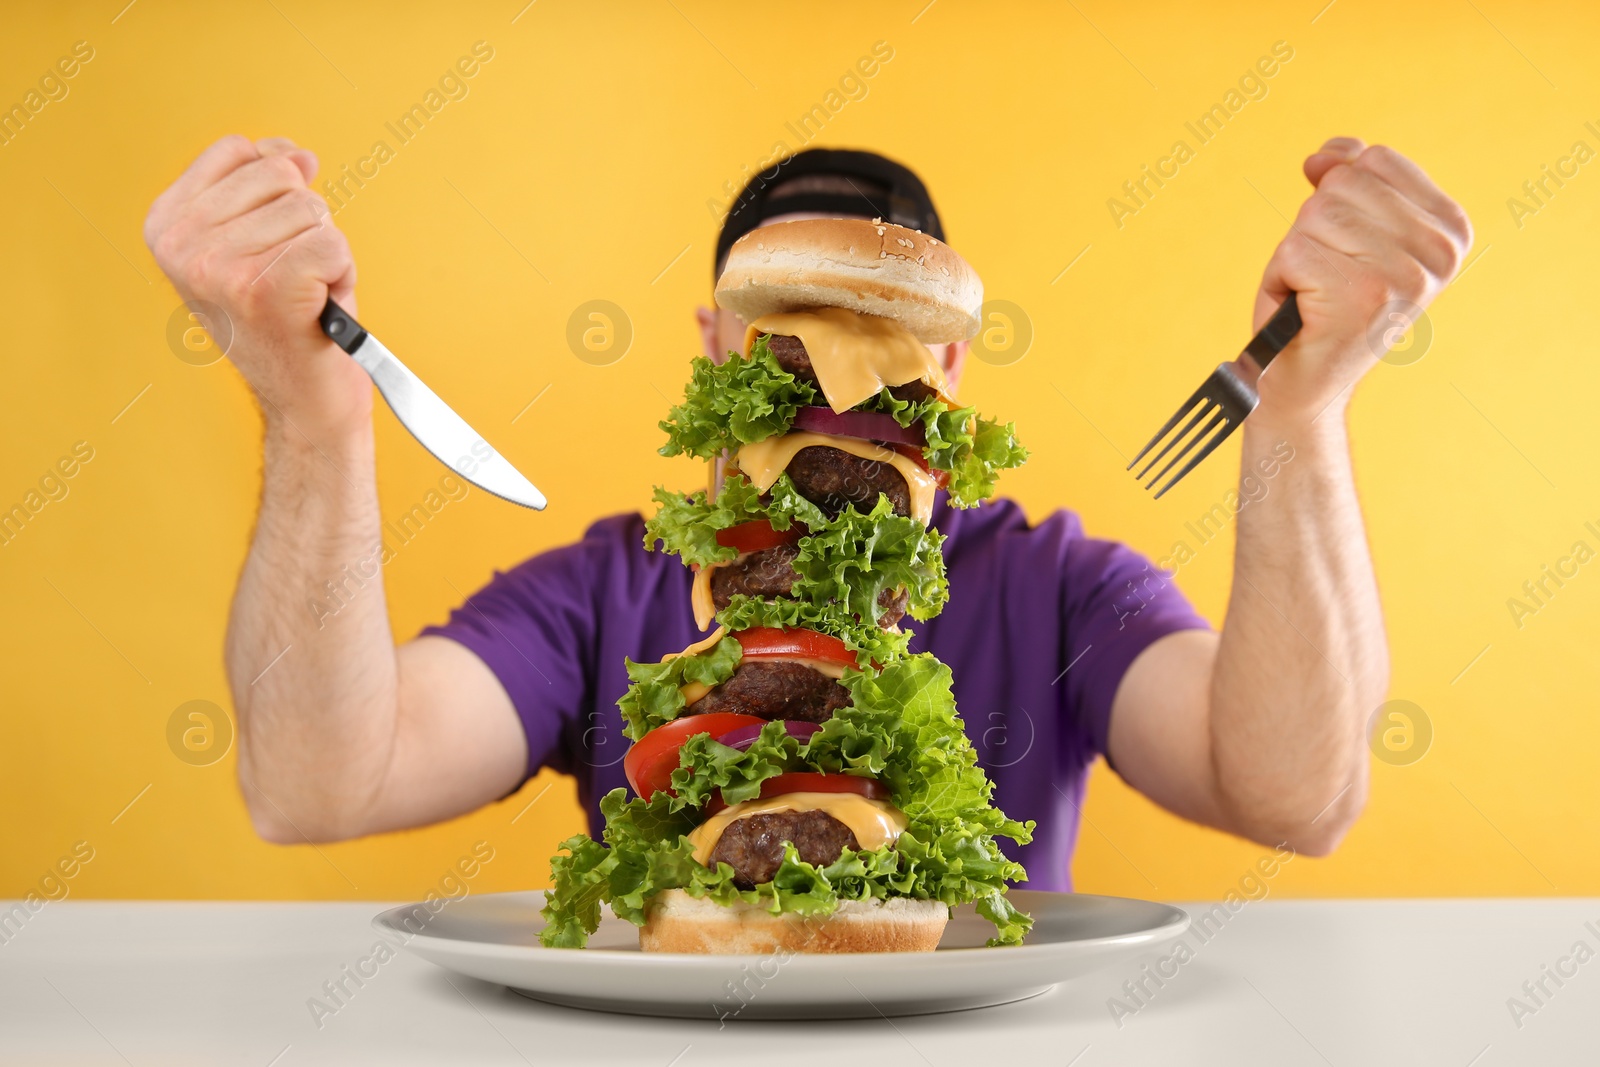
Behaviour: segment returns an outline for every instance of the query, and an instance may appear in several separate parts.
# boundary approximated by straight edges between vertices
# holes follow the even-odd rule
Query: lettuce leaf
[[[717,544],[715,536],[719,531],[759,518],[767,518],[776,530],[788,530],[793,519],[789,509],[768,507],[752,484],[745,478],[727,478],[714,498],[708,499],[708,491],[702,490],[689,494],[675,493],[658,486],[653,495],[659,506],[655,514],[646,520],[645,544],[646,550],[660,550],[680,556],[686,564],[702,565],[730,561],[738,555],[735,549]]]
[[[671,783],[675,796],[670,803],[675,807],[700,808],[717,793],[729,805],[756,798],[762,782],[788,770],[804,768],[800,759],[801,743],[789,735],[781,720],[765,725],[755,741],[743,751],[722,744],[703,734],[692,737],[680,747],[679,768],[672,772]]]
[[[731,676],[742,657],[742,649],[737,641],[722,639],[706,651],[690,655],[679,655],[658,663],[638,663],[630,659],[625,662],[631,685],[618,702],[625,724],[624,733],[630,740],[637,741],[650,730],[677,717],[686,705],[680,687],[689,682],[700,682],[713,687]]]
[[[564,841],[559,847],[565,855],[559,853],[551,858],[552,880],[557,889],[546,892],[546,906],[542,911],[547,923],[540,933],[542,943],[549,947],[581,947],[598,926],[601,903],[612,898],[610,876],[619,864],[619,854],[580,833]]]
[[[881,672],[846,671],[840,682],[851,692],[852,704],[837,711],[810,740],[801,754],[807,763],[825,771],[849,771],[875,776],[889,785],[895,803],[915,824],[934,826],[957,821],[971,822],[1021,843],[1031,842],[1033,824],[1007,819],[990,804],[993,786],[982,769],[955,705],[949,668],[930,653],[920,653],[885,665]]]
[[[816,387],[783,370],[771,354],[766,336],[757,337],[748,359],[733,353],[720,365],[703,356],[693,360],[683,403],[672,408],[667,419],[659,423],[669,442],[659,450],[664,456],[687,455],[704,458],[787,431],[799,407],[818,403],[819,393]]]
[[[685,454],[705,459],[789,431],[798,408],[826,402],[817,388],[785,371],[775,362],[764,336],[756,339],[749,359],[733,353],[719,365],[702,356],[694,360],[683,403],[674,407],[661,425],[669,440],[659,451],[666,456]],[[1000,470],[1021,466],[1029,454],[1017,441],[1014,424],[1001,424],[977,416],[974,407],[955,407],[934,396],[916,402],[896,399],[887,387],[856,409],[892,415],[901,426],[921,425],[927,439],[923,454],[932,468],[949,472],[948,496],[953,506],[970,508],[993,494]]]
[[[1000,470],[1022,466],[1030,453],[1017,442],[1014,423],[1001,425],[977,415],[972,407],[953,408],[935,396],[916,402],[898,400],[885,388],[875,400],[864,406],[893,416],[900,425],[908,427],[921,422],[926,439],[924,454],[931,467],[950,472],[946,488],[952,507],[973,507],[994,493]]]
[[[906,590],[908,612],[914,619],[928,619],[938,614],[947,601],[948,591],[942,549],[944,535],[911,518],[895,515],[887,497],[882,496],[869,514],[846,508],[835,520],[819,525],[808,524],[808,535],[801,539],[792,565],[799,577],[790,595],[817,603],[838,605],[858,619],[876,624],[882,613],[880,598],[886,591]]]

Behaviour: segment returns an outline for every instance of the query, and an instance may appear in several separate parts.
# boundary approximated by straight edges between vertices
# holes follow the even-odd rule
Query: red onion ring
[[[883,413],[852,410],[836,414],[828,407],[806,406],[798,409],[792,424],[794,429],[858,438],[871,441],[910,445],[919,448],[925,447],[926,439],[922,426],[903,427],[891,416]]]
[[[762,726],[747,726],[736,729],[716,739],[719,743],[740,751],[747,751],[757,738],[766,724]],[[783,720],[783,724],[789,735],[804,744],[808,739],[822,728],[819,724],[807,722]]]

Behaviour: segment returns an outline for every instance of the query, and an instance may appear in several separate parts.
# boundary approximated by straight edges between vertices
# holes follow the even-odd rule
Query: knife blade
[[[323,332],[365,370],[399,421],[428,452],[469,482],[504,500],[536,510],[544,510],[548,501],[538,489],[368,331],[332,299],[328,300],[319,318]]]

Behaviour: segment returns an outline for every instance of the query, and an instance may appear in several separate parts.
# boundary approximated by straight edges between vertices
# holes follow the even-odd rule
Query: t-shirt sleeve
[[[1071,544],[1063,574],[1066,619],[1063,631],[1066,697],[1073,719],[1086,731],[1088,744],[1095,753],[1106,754],[1112,705],[1121,682],[1134,660],[1154,642],[1176,631],[1210,628],[1208,622],[1197,613],[1177,587],[1171,575],[1157,568],[1141,554],[1119,543],[1081,537]]]
[[[571,774],[574,745],[566,743],[569,734],[575,734],[589,700],[590,672],[588,668],[597,623],[592,586],[597,570],[591,557],[598,543],[592,538],[535,556],[507,572],[496,572],[492,580],[452,613],[447,624],[425,628],[421,633],[449,638],[473,652],[492,670],[510,697],[526,735],[528,748],[527,778],[546,766]]]

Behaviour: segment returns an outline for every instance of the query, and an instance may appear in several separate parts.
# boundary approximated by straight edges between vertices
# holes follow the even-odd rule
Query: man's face
[[[747,325],[732,312],[721,308],[711,309],[699,307],[696,311],[706,357],[720,363],[729,351],[741,351]],[[949,393],[955,395],[969,342],[961,342],[928,346],[945,370]],[[819,213],[790,213],[765,220],[763,227],[785,221],[837,217]]]

